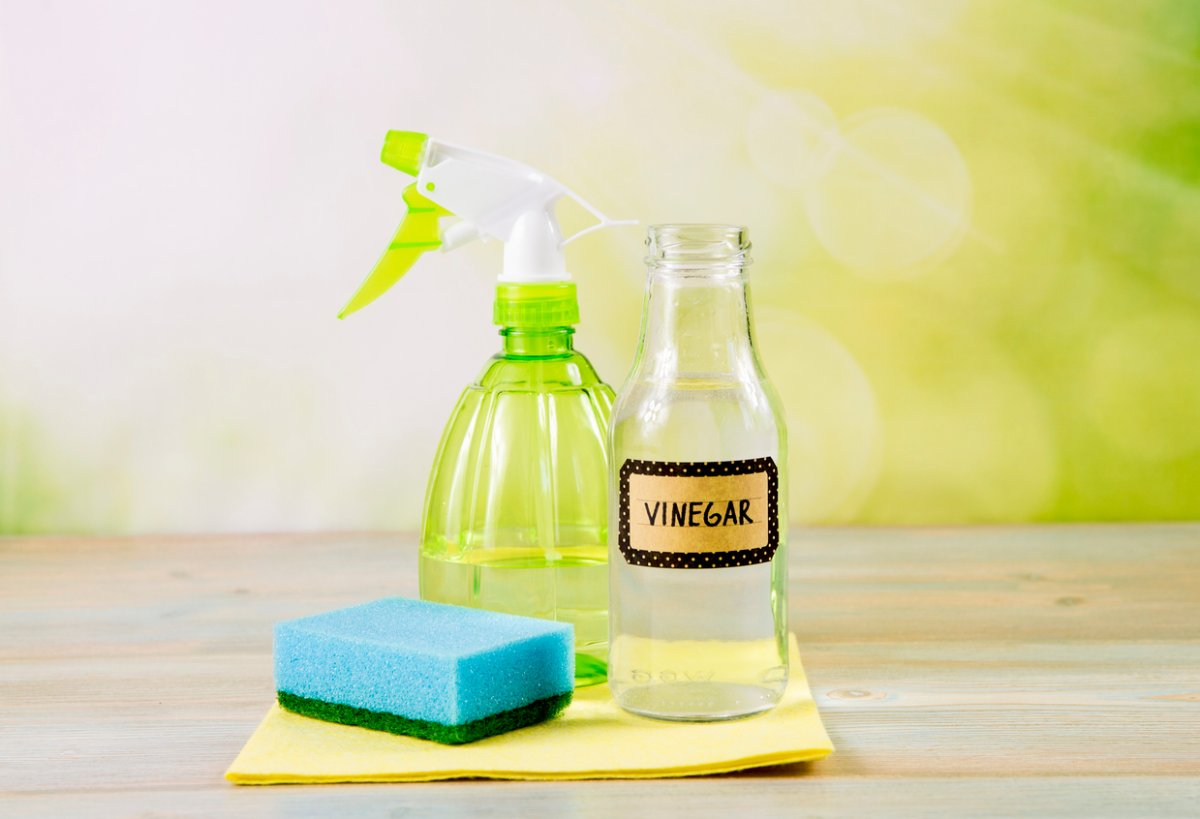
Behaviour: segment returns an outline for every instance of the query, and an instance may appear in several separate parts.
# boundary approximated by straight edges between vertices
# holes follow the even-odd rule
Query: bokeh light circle
[[[996,340],[968,319],[919,308],[893,296],[863,303],[858,310],[871,329],[856,335],[854,349],[878,396],[886,452],[877,483],[856,519],[868,523],[909,524],[1021,521],[1045,514],[1055,501],[1059,485],[1058,442],[1050,402],[1039,386]]]
[[[806,190],[805,207],[818,239],[833,258],[867,278],[905,278],[922,272],[930,263],[946,256],[957,244],[969,226],[971,187],[967,164],[955,144],[941,128],[918,114],[898,109],[877,109],[857,115],[846,122],[832,165]]]
[[[1125,321],[1108,332],[1096,347],[1086,377],[1085,407],[1094,425],[1110,445],[1124,454],[1141,459],[1163,461],[1185,456],[1200,450],[1200,368],[1196,362],[1200,347],[1200,317],[1183,311],[1157,313]]]
[[[853,355],[827,330],[807,319],[781,309],[756,307],[756,341],[769,377],[779,393],[786,413],[789,441],[789,516],[792,521],[829,523],[852,520],[874,485],[880,468],[882,445],[878,409],[872,386]]]
[[[771,183],[792,189],[802,189],[827,170],[834,157],[838,141],[838,122],[835,114],[826,102],[816,95],[801,91],[765,94],[749,115],[746,128],[747,151],[756,171]]]

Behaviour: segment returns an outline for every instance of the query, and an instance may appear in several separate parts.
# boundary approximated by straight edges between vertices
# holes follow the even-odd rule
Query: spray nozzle
[[[342,318],[376,300],[413,266],[422,253],[440,247],[445,253],[477,239],[493,238],[505,243],[503,271],[499,280],[506,284],[546,284],[570,281],[563,260],[563,247],[574,240],[603,227],[635,223],[613,220],[549,176],[514,160],[444,143],[417,132],[388,131],[381,154],[381,161],[417,179],[405,189],[403,198],[408,210],[392,241],[373,270],[338,316]],[[556,217],[555,204],[566,195],[593,216],[597,223],[563,239]],[[459,221],[442,228],[443,217],[456,217]]]

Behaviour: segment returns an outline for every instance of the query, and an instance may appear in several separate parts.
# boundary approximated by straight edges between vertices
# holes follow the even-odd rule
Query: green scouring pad
[[[573,695],[574,657],[572,626],[554,622],[402,598],[387,598],[367,604],[275,625],[275,676],[279,704],[288,711],[327,721],[414,736],[447,744],[460,744],[535,724],[555,716],[569,704]]]

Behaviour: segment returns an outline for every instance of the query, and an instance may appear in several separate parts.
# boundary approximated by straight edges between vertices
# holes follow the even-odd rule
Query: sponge
[[[546,720],[560,712],[572,700],[574,672],[573,627],[567,624],[398,597],[394,597],[275,625],[275,679],[279,704],[289,711],[327,721],[415,736],[447,744],[465,743]]]

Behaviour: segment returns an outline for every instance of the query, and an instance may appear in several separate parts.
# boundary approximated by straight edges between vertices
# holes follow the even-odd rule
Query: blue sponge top
[[[394,597],[310,617],[280,623],[275,626],[275,674],[277,690],[314,699],[450,725],[466,723],[570,691],[574,675],[573,628],[567,624],[417,600]]]

